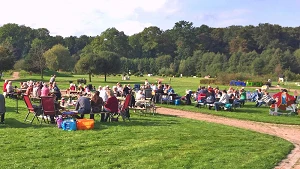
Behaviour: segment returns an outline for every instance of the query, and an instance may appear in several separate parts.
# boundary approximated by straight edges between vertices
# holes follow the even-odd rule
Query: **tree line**
[[[300,72],[300,27],[283,27],[279,25],[266,23],[260,24],[256,26],[237,26],[235,25],[224,28],[213,28],[206,25],[194,26],[192,22],[184,21],[180,21],[174,24],[173,29],[163,30],[155,26],[145,28],[142,32],[129,36],[115,28],[109,28],[97,36],[89,36],[85,35],[64,37],[60,36],[51,36],[49,31],[45,28],[33,29],[27,26],[10,23],[0,27],[0,71],[11,69],[23,69],[27,71],[38,72],[42,75],[44,69],[71,71],[78,73],[97,74],[126,73],[130,70],[132,74],[149,73],[176,76],[180,74],[187,76],[195,75],[202,76],[206,75],[215,76],[221,73],[246,73],[257,75],[274,74],[272,75],[284,74],[294,79]]]

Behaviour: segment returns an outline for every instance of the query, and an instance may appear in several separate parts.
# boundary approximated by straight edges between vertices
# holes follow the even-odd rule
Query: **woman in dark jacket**
[[[99,96],[100,92],[98,91],[96,91],[91,100],[91,104],[92,110],[93,113],[97,113],[101,112],[103,104],[104,104],[103,99]],[[106,114],[101,114],[101,121],[104,121],[105,115]],[[94,114],[90,114],[90,119],[94,119]]]

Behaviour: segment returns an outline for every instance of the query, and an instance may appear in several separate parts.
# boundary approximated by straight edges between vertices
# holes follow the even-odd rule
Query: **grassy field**
[[[23,122],[27,111],[25,105],[21,99],[19,103],[19,113],[15,113],[15,100],[7,99],[6,125],[0,125],[1,148],[4,153],[1,156],[0,168],[124,168],[259,168],[272,168],[288,154],[293,147],[291,143],[279,138],[237,128],[193,120],[161,115],[141,117],[133,113],[131,122],[101,123],[96,121],[95,130],[70,132],[63,131],[52,125],[40,125],[35,121],[33,125]],[[249,120],[273,122],[292,124],[299,124],[298,116],[292,117],[269,116],[266,108],[253,108],[253,104],[246,103],[246,107],[239,109],[235,112],[216,112],[206,109],[199,109],[192,106],[186,106],[162,105],[174,108],[207,113]],[[196,90],[200,79],[188,78],[171,79],[171,84],[177,93],[184,94],[186,89]],[[146,77],[131,77],[131,81],[121,81],[121,77],[110,76],[105,84],[103,77],[93,77],[91,84],[97,86],[102,85],[113,85],[118,82],[130,84],[143,83]],[[73,77],[57,77],[58,84],[61,89],[67,88],[70,80],[75,82],[78,78],[88,77],[77,75]],[[13,83],[30,80],[38,80],[39,76],[22,77]],[[157,77],[147,77],[151,84],[160,79],[169,84],[169,79],[161,79]],[[45,81],[50,80],[48,75]]]
[[[102,123],[98,122],[100,117],[96,116],[97,120],[94,130],[69,132],[58,129],[56,126],[45,124],[39,125],[36,120],[32,125],[27,123],[23,122],[26,113],[26,109],[24,104],[20,102],[19,114],[15,113],[15,100],[7,99],[7,104],[6,125],[0,125],[1,150],[2,150],[0,168],[232,168],[251,168],[262,169],[273,168],[280,160],[284,158],[293,147],[291,143],[279,138],[254,132],[221,125],[174,117],[157,115],[153,116],[140,116],[133,114],[131,122],[124,122]]]

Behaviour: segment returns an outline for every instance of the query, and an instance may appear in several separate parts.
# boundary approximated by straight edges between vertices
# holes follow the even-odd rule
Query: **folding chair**
[[[32,105],[31,101],[28,95],[23,95],[23,99],[27,107],[28,111],[28,112],[24,120],[25,122],[28,121],[32,124],[33,121],[36,117],[39,122],[39,120],[38,116],[39,116],[41,112],[40,113],[40,108],[38,106],[34,105]],[[29,114],[31,114],[32,113],[34,115],[32,119],[30,120],[28,120]]]
[[[130,121],[129,106],[131,99],[131,94],[127,94],[124,102],[121,108],[120,109],[119,113],[123,120],[124,122],[126,118]]]
[[[42,118],[46,124],[45,118],[47,119],[47,123],[49,123],[49,118],[53,118],[53,120],[56,115],[57,115],[57,110],[56,112],[54,100],[52,96],[43,96],[42,98],[41,96],[42,111],[43,113]],[[42,124],[42,121],[41,122]]]

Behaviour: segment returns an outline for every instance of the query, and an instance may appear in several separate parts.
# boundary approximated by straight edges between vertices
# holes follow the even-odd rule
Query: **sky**
[[[300,26],[300,0],[1,0],[0,13],[0,26],[9,23],[14,23],[28,26],[32,28],[47,28],[52,36],[59,35],[64,37],[85,35],[92,36],[99,35],[108,28],[114,27],[128,35],[132,35],[141,32],[145,27],[156,26],[163,30],[172,29],[176,22],[183,20],[193,22],[194,26],[200,26],[204,24],[210,27],[225,27],[233,25],[252,25],[256,26],[260,23],[278,24],[282,26],[296,27]]]

